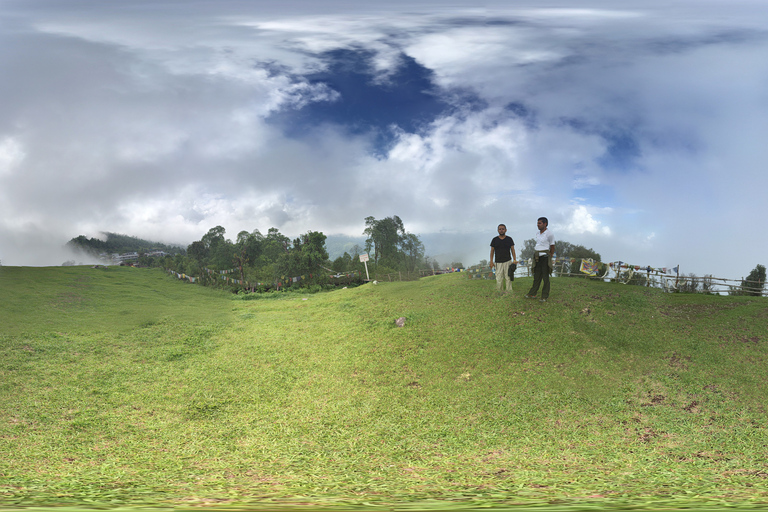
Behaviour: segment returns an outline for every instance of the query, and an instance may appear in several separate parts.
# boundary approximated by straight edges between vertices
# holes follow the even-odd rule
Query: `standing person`
[[[517,263],[514,241],[511,237],[506,236],[506,226],[502,223],[498,227],[499,235],[493,238],[491,242],[490,259],[490,265],[492,269],[495,263],[497,287],[497,291],[502,292],[504,281],[506,281],[506,292],[511,292],[511,281],[508,274],[509,267],[511,262]]]
[[[545,217],[540,217],[537,221],[537,225],[539,232],[535,238],[534,257],[534,279],[533,286],[525,297],[527,298],[534,299],[543,280],[541,297],[540,302],[546,302],[549,296],[550,288],[550,283],[549,279],[553,266],[553,259],[555,247],[555,241],[554,236],[548,228],[548,219]]]

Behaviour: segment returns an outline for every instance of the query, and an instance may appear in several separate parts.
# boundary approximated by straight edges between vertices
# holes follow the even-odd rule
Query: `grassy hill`
[[[516,279],[517,294],[498,297],[491,281],[467,279],[466,273],[429,277],[416,282],[378,284],[314,295],[288,293],[247,300],[169,278],[157,269],[75,267],[33,268],[0,267],[0,454],[0,507],[78,503],[208,505],[310,503],[338,507],[362,504],[443,508],[494,505],[549,505],[558,509],[629,506],[643,508],[768,504],[768,417],[766,413],[768,337],[768,301],[758,298],[663,294],[658,290],[564,278],[554,279],[550,303],[520,299],[531,281]],[[401,315],[408,319],[403,329],[393,323]]]

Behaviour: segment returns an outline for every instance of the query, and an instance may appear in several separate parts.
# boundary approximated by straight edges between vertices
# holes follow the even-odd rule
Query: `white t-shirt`
[[[543,233],[540,232],[536,234],[535,239],[536,243],[534,251],[538,252],[549,252],[550,246],[555,244],[554,236],[550,230],[546,229]]]

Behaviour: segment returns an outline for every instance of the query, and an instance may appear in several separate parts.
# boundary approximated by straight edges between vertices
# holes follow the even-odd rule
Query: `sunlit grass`
[[[764,299],[666,295],[656,290],[563,278],[555,279],[550,303],[521,299],[529,280],[516,280],[517,294],[499,297],[490,281],[470,280],[461,274],[425,278],[418,282],[377,284],[316,295],[286,294],[273,300],[242,300],[170,279],[158,271],[130,269],[9,269],[1,266],[4,332],[0,340],[0,452],[13,454],[0,460],[0,504],[116,503],[272,503],[377,504],[438,503],[442,506],[523,504],[671,506],[768,503],[768,449],[765,369],[768,313]],[[50,306],[69,292],[81,297],[73,306]],[[24,301],[16,293],[20,285],[26,287]],[[393,322],[404,315],[403,329]]]

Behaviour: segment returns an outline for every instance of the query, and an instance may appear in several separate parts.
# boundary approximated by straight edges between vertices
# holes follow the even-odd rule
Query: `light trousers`
[[[512,283],[509,277],[508,272],[511,262],[511,261],[501,262],[502,263],[497,262],[495,263],[496,275],[496,287],[498,291],[502,291],[504,288],[503,284],[506,280],[506,290],[511,292],[511,287]]]

